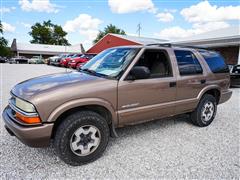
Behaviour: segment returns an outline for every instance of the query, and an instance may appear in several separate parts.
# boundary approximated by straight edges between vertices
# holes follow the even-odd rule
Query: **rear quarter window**
[[[228,73],[229,71],[229,69],[225,62],[223,58],[219,53],[212,51],[199,51],[200,53],[203,57],[207,63],[209,67],[213,73]]]

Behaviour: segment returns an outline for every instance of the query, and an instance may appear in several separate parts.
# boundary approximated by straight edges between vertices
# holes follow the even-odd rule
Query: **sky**
[[[141,36],[154,38],[174,40],[188,37],[209,31],[234,26],[239,26],[240,22],[240,0],[208,0],[203,1],[199,0],[0,0],[0,9],[1,19],[4,29],[4,37],[11,43],[14,37],[19,42],[29,42],[31,38],[28,33],[31,29],[31,26],[37,22],[41,22],[50,20],[55,24],[61,25],[66,32],[68,32],[67,39],[72,45],[82,43],[86,49],[92,46],[92,42],[96,36],[99,30],[103,30],[105,26],[111,23],[124,30],[129,35],[137,35],[137,25],[141,23]]]

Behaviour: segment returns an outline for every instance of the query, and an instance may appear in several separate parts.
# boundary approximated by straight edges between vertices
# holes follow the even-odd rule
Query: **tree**
[[[41,25],[41,23],[37,23],[32,26],[31,29],[33,29],[29,33],[32,37],[33,38],[30,42],[32,43],[41,44],[62,45],[70,45],[68,41],[65,37],[67,34],[68,33],[64,31],[61,26],[54,24],[49,20],[48,21],[44,21]]]
[[[96,38],[93,42],[96,43],[107,34],[110,33],[119,34],[126,35],[125,31],[119,28],[112,24],[110,24],[104,28],[104,31],[99,31],[99,32]]]
[[[0,34],[4,33],[3,32],[3,27],[1,21],[0,22]]]
[[[3,26],[0,20],[0,47],[6,47],[8,43],[8,42],[3,36]]]
[[[12,53],[10,48],[8,46],[7,48],[8,42],[3,36],[3,26],[0,20],[0,36],[1,34],[0,39],[0,56],[6,57],[4,56],[8,57],[12,56]]]

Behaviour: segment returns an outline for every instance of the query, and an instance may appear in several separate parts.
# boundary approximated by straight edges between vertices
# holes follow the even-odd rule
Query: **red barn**
[[[167,41],[165,40],[150,38],[140,37],[124,35],[114,34],[110,33],[106,35],[89,49],[86,53],[93,53],[97,54],[104,50],[108,48],[119,46],[134,45],[142,45],[154,43],[163,43]]]

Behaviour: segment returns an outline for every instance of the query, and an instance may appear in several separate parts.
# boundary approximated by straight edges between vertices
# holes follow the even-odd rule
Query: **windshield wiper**
[[[104,74],[98,73],[96,71],[89,69],[82,69],[79,71],[85,72],[92,75],[100,77],[110,78],[112,77],[108,77],[110,76]]]
[[[81,71],[86,72],[90,74],[96,75],[96,72],[94,70],[86,69],[81,69]]]

